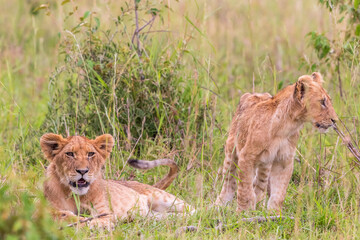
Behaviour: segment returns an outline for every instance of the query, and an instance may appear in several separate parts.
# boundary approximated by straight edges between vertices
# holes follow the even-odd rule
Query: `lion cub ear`
[[[324,82],[321,74],[317,72],[313,72],[311,76],[314,81],[321,85],[322,85],[323,81]]]
[[[103,155],[104,158],[108,158],[111,152],[114,145],[114,138],[109,134],[106,134],[99,136],[94,140],[93,141],[93,145],[98,149],[100,154]]]
[[[45,156],[48,160],[52,160],[62,149],[66,144],[67,143],[66,139],[65,139],[60,135],[55,134],[51,133],[46,133],[48,134],[44,134],[40,139],[40,142],[41,148]]]
[[[295,84],[295,87],[293,95],[294,97],[298,102],[302,104],[303,102],[304,97],[308,87],[307,83],[309,76],[301,76]]]

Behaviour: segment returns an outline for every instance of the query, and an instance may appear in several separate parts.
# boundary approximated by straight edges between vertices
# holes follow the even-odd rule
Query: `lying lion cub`
[[[330,97],[322,87],[323,79],[319,73],[314,73],[310,75],[301,76],[296,83],[285,88],[273,97],[269,94],[253,94],[247,93],[242,96],[232,121],[225,149],[225,157],[223,169],[224,179],[222,190],[216,201],[216,205],[223,205],[232,199],[237,185],[235,180],[236,168],[239,168],[239,176],[237,197],[238,205],[237,211],[255,208],[256,203],[262,200],[266,187],[270,197],[267,205],[268,209],[280,210],[285,197],[287,187],[293,171],[293,161],[300,130],[305,122],[311,122],[321,132],[325,132],[338,118],[333,108]]]
[[[154,187],[134,181],[126,181],[104,180],[102,176],[102,168],[111,151],[114,144],[114,140],[112,136],[108,134],[102,135],[91,141],[85,137],[75,136],[64,138],[59,135],[49,133],[42,136],[40,140],[41,147],[46,157],[51,162],[46,171],[47,179],[44,184],[44,192],[46,197],[57,211],[57,214],[65,218],[78,215],[79,213],[88,212],[93,216],[100,215],[107,215],[104,217],[94,219],[89,223],[90,227],[97,226],[109,228],[113,226],[116,220],[121,220],[130,218],[137,213],[141,216],[153,215],[160,218],[170,212],[184,212],[191,207],[184,202],[173,195],[161,190],[169,186],[177,174],[178,167],[172,160],[166,159],[162,159],[153,161],[129,160],[129,164],[137,168],[148,169],[160,165],[168,165],[171,169],[169,174]],[[73,195],[77,195],[80,201],[80,206],[76,204]]]

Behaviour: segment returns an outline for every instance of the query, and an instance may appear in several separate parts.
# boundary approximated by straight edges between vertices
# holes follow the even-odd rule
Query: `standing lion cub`
[[[217,206],[225,204],[233,198],[237,183],[234,176],[239,167],[238,180],[238,189],[237,193],[238,211],[255,208],[256,203],[263,199],[266,187],[270,197],[266,208],[280,211],[293,170],[293,161],[300,130],[305,122],[311,122],[321,132],[325,132],[337,120],[337,116],[333,108],[330,97],[322,87],[323,80],[321,75],[315,72],[311,75],[301,76],[296,83],[285,88],[273,97],[269,94],[253,94],[247,93],[242,96],[232,121],[225,149],[225,157],[223,169],[224,179],[222,190],[216,201]]]
[[[108,134],[102,135],[91,141],[85,137],[75,136],[64,138],[60,135],[48,133],[41,137],[40,142],[42,150],[45,156],[50,162],[46,172],[47,178],[44,184],[44,194],[51,204],[62,218],[74,217],[84,212],[87,212],[94,216],[103,215],[104,217],[94,219],[89,223],[90,227],[97,226],[111,228],[117,220],[124,220],[132,217],[137,214],[141,216],[149,216],[162,217],[174,212],[184,213],[192,208],[184,202],[173,195],[162,190],[169,186],[177,174],[178,168],[174,161],[167,159],[162,159],[153,161],[133,160],[129,160],[128,163],[136,168],[147,169],[160,165],[166,165],[170,167],[170,171],[167,176],[154,186],[147,185],[134,181],[126,181],[104,180],[102,176],[102,169],[113,148],[114,140],[112,136]],[[78,202],[74,201],[76,197],[80,200]]]

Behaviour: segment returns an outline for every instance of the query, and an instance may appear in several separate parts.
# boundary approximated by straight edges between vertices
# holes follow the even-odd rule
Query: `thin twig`
[[[94,92],[93,88],[92,87],[89,75],[88,67],[85,60],[81,50],[80,45],[75,35],[71,31],[67,30],[64,31],[71,35],[74,39],[81,59],[83,63],[83,66],[85,71],[89,86],[92,98],[93,99],[97,115],[99,119],[101,127],[102,132],[104,133],[104,129],[105,129],[100,113],[98,106],[95,99]]]
[[[168,30],[152,30],[154,31],[149,31],[141,33],[142,34],[157,33],[176,33],[176,32]]]
[[[339,119],[339,120],[350,136],[352,140],[356,147],[358,147],[356,140],[355,140],[347,127],[341,119]]]
[[[338,76],[339,86],[340,97],[343,98],[342,82],[340,72],[340,58],[338,58],[337,61],[337,72]]]
[[[360,166],[360,153],[358,149],[356,148],[352,142],[352,139],[354,138],[350,138],[344,135],[344,133],[339,129],[338,128],[336,124],[334,122],[333,127],[334,129],[343,141],[344,143],[350,151],[355,157],[358,160],[353,162],[358,166],[359,168]]]
[[[318,187],[321,187],[322,183],[321,185],[321,176],[322,172],[321,163],[321,158],[322,148],[321,133],[319,137],[320,139],[320,147],[318,159],[318,180],[317,178]]]
[[[138,33],[139,33],[146,27],[151,23],[151,25],[154,21],[156,17],[156,15],[153,15],[151,19],[144,25],[140,28],[138,29]]]
[[[315,168],[311,166],[311,165],[300,152],[296,147],[296,151],[298,154],[305,162],[308,166],[310,168],[316,173],[317,172]]]
[[[224,99],[218,94],[212,90],[200,85],[199,86],[199,87],[208,91],[212,93],[224,101]]]
[[[127,114],[128,120],[126,132],[127,132],[127,139],[128,141],[126,143],[126,150],[129,150],[130,148],[132,138],[131,133],[131,127],[130,123],[131,125],[130,116],[130,107],[129,98],[127,98],[126,109],[127,107]]]
[[[138,5],[136,1],[137,0],[134,0],[135,6],[135,30],[132,37],[132,44],[135,45],[134,43],[135,37],[136,39],[136,47],[137,47],[136,51],[139,57],[141,57],[142,53],[140,49],[140,39],[139,35],[141,31],[145,28],[150,25],[151,26],[154,21],[156,17],[155,13],[154,15],[153,13],[152,18],[141,27],[139,27],[138,10]]]
[[[356,167],[354,166],[349,169],[351,170],[349,170],[342,175],[335,180],[337,181],[341,179],[346,176],[349,172],[353,172],[351,171]]]
[[[138,13],[138,7],[137,0],[134,0],[135,8],[134,6],[135,16],[135,20],[136,28],[133,35],[132,40],[132,46],[134,46],[134,40],[135,36],[136,38],[137,45],[135,50],[138,56],[139,61],[140,65],[140,71],[139,69],[140,79],[142,80],[146,79],[145,78],[144,74],[143,74],[141,54],[140,46],[139,31]]]
[[[134,0],[135,8],[134,7],[135,15],[135,20],[136,28],[133,35],[132,40],[133,45],[135,43],[133,43],[135,36],[136,38],[137,48],[136,50],[139,57],[139,58],[141,57],[140,44],[139,36],[138,32],[139,34],[139,30],[138,13],[138,5],[136,0]]]
[[[213,228],[209,228],[205,227],[201,229],[208,230],[209,230],[213,229],[221,231],[225,230],[229,228],[232,228],[237,225],[236,224],[240,222],[251,223],[260,223],[270,221],[277,221],[283,219],[289,219],[294,220],[294,217],[286,217],[278,215],[278,216],[261,217],[243,218],[238,222],[233,224],[230,224],[226,225],[221,222],[216,226]],[[175,234],[177,238],[178,237],[183,233],[186,232],[193,232],[198,231],[199,227],[193,226],[184,226],[186,227],[181,227],[177,229]]]
[[[122,170],[121,170],[119,175],[121,176],[121,175],[125,169],[126,164],[128,164],[128,161],[132,156],[138,143],[142,137],[144,128],[145,120],[146,122],[146,117],[144,117],[142,123],[141,133],[132,149],[129,155],[127,160],[126,161],[124,166]]]
[[[103,214],[101,214],[96,216],[83,219],[78,221],[79,222],[72,223],[67,225],[66,227],[72,227],[78,225],[79,223],[83,223],[91,221],[91,220],[99,218],[110,215],[111,214],[105,213]]]
[[[145,120],[146,122],[146,117],[144,117],[142,123],[141,133],[132,149],[132,150],[129,155],[128,160],[131,158],[134,151],[138,143],[142,137],[144,128]]]
[[[252,85],[252,93],[255,93],[255,76],[253,71]]]

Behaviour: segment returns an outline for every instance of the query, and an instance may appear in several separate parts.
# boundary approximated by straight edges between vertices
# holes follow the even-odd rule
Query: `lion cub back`
[[[267,100],[271,99],[273,97],[268,93],[246,93],[241,96],[235,115],[232,120],[229,135],[234,136],[229,139],[231,141],[235,140],[235,135],[240,141],[244,141],[246,136],[247,136],[248,126],[251,122],[251,118],[257,115],[250,112],[256,111],[255,106],[260,103]],[[231,143],[229,147],[234,147]],[[238,136],[240,132],[241,136]]]
[[[258,103],[272,98],[271,94],[267,93],[256,93],[250,94],[252,93],[246,93],[241,96],[239,105],[238,106],[238,110],[242,111],[246,109],[248,109],[252,107]]]

